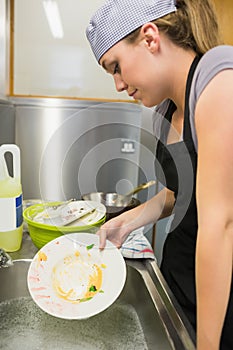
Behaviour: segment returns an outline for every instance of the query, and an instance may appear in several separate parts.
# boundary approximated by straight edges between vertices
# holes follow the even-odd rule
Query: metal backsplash
[[[126,192],[138,184],[138,177],[140,142],[141,106],[129,103],[108,103],[89,101],[76,101],[53,99],[22,99],[18,98],[13,100],[16,114],[16,142],[21,150],[22,180],[24,199],[41,198],[47,200],[63,200],[69,198],[75,198],[80,199],[82,194],[95,191],[114,192]]]

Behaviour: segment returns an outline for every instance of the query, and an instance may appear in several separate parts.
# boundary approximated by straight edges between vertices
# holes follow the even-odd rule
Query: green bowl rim
[[[63,202],[57,201],[55,202],[48,202],[37,204],[30,206],[23,211],[23,217],[26,222],[30,225],[41,229],[47,229],[45,230],[55,231],[68,232],[72,230],[72,231],[76,229],[80,230],[81,228],[83,230],[93,227],[99,226],[100,224],[105,222],[106,216],[105,214],[100,220],[91,225],[79,226],[54,226],[36,222],[32,220],[27,216],[30,211],[39,207],[40,208],[42,209],[45,205],[52,205],[50,206],[56,205],[61,203]]]

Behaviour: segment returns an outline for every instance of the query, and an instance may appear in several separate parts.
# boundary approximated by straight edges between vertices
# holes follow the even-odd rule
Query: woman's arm
[[[197,340],[198,350],[213,350],[218,349],[229,296],[232,274],[233,250],[233,70],[225,70],[213,78],[201,95],[197,105],[195,119],[198,142],[197,200],[198,218],[198,231],[196,256],[197,315]]]
[[[174,204],[174,193],[165,188],[156,195],[146,202],[135,208],[131,210],[127,211],[105,223],[98,232],[100,236],[100,248],[103,248],[105,246],[106,238],[114,243],[117,247],[121,246],[129,234],[134,230],[147,224],[155,222],[159,219],[170,215],[172,211]]]

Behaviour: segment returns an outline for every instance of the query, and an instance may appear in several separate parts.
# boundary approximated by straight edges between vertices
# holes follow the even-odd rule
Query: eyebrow
[[[102,65],[102,66],[107,72],[106,62],[107,61],[103,60]]]

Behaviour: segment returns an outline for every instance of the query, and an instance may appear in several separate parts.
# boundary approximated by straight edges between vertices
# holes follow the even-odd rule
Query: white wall
[[[42,0],[21,0],[15,2],[15,51],[14,68],[15,94],[76,97],[100,98],[115,99],[128,99],[128,95],[125,92],[120,94],[116,92],[113,80],[111,76],[105,73],[103,69],[97,63],[86,39],[85,31],[91,16],[105,0],[92,0],[88,2],[84,0],[79,1],[75,0],[57,0],[58,6],[60,11],[64,32],[64,38],[60,39],[54,39],[51,34],[44,11]]]

